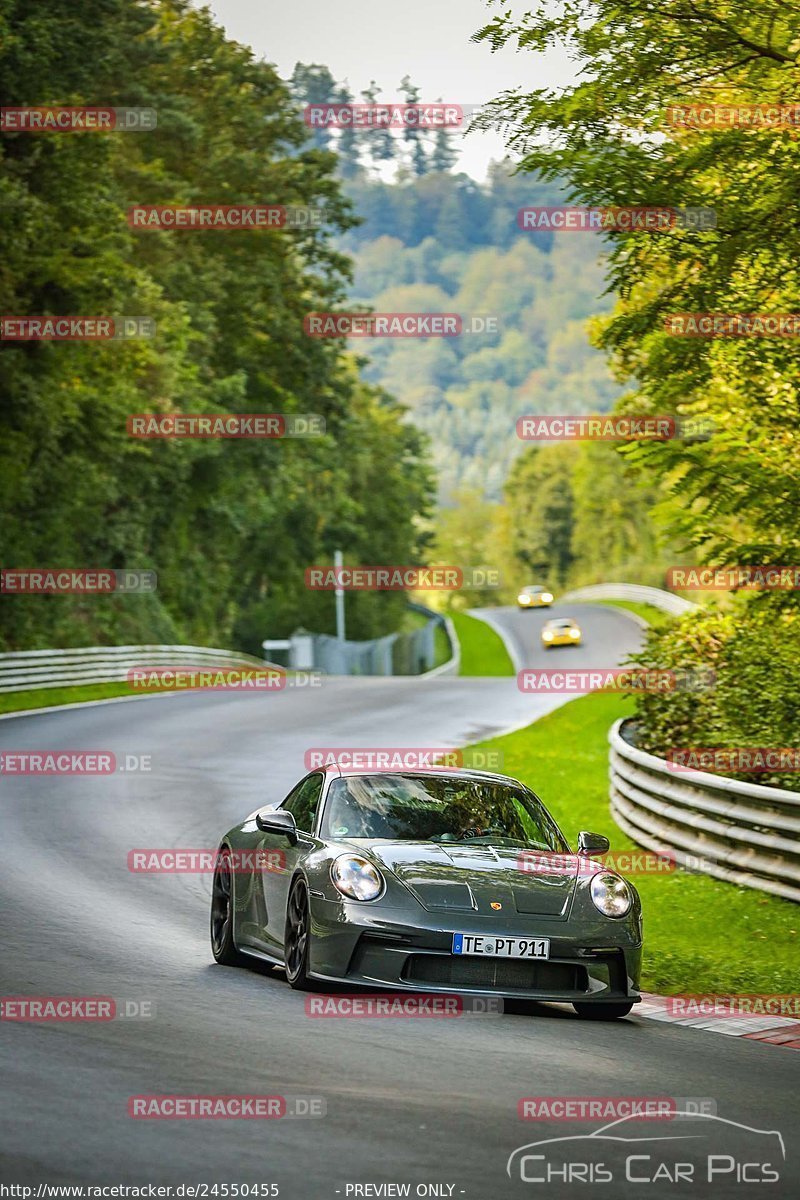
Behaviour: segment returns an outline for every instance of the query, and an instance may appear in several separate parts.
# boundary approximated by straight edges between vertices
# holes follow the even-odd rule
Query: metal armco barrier
[[[410,603],[409,608],[428,618],[425,625],[416,629],[365,641],[341,641],[329,635],[312,634],[314,667],[332,675],[375,675],[379,676],[457,674],[459,662],[458,643],[452,623],[449,619],[423,605]],[[435,668],[435,630],[438,625],[444,629],[450,645],[451,656],[447,663]]]
[[[559,601],[626,600],[649,604],[673,615],[682,615],[697,608],[696,604],[665,590],[648,586],[620,583],[609,583],[589,586],[573,590],[559,597]]]
[[[0,693],[86,684],[124,682],[129,669],[138,666],[254,667],[285,667],[240,652],[214,648],[180,645],[129,645],[114,647],[92,647],[0,653]],[[362,642],[341,642],[325,635],[306,635],[313,648],[313,668],[331,675],[458,674],[459,648],[455,631],[449,619],[422,606],[410,606],[429,618],[425,626],[408,632]],[[439,623],[445,628],[452,655],[446,664],[433,669],[435,658],[434,630]]]
[[[633,722],[617,720],[610,732],[610,795],[612,815],[620,828],[640,846],[653,851],[674,850],[677,863],[725,881],[800,902],[800,793],[751,783],[700,771],[671,769],[665,760],[637,748],[631,742]]]
[[[53,649],[4,653],[0,655],[0,692],[71,686],[82,684],[124,682],[129,669],[138,666],[262,667],[273,665],[248,655],[233,651],[205,647],[160,645],[131,645],[114,647],[90,647],[71,649]]]

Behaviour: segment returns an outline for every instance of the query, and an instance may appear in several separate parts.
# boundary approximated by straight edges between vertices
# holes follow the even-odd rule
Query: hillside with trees
[[[410,408],[414,423],[430,436],[442,502],[449,506],[462,489],[479,491],[497,501],[513,461],[523,448],[515,432],[516,418],[527,413],[607,412],[621,393],[601,354],[589,343],[587,320],[610,309],[611,300],[604,295],[603,238],[593,233],[522,232],[517,223],[518,210],[527,205],[553,205],[566,202],[563,182],[513,173],[511,162],[493,164],[483,184],[455,171],[457,157],[453,132],[443,131],[323,128],[310,129],[314,143],[337,154],[339,175],[359,221],[342,236],[341,246],[354,260],[354,280],[348,294],[355,306],[381,312],[449,312],[493,319],[496,329],[449,338],[363,340],[357,343],[367,380],[388,390]],[[297,64],[289,82],[298,105],[385,104],[386,97],[374,81],[357,94],[320,64]],[[408,75],[389,95],[413,104],[421,94]]]

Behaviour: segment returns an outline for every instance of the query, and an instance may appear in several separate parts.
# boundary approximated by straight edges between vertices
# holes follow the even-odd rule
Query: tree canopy
[[[0,358],[0,497],[4,566],[154,567],[160,584],[152,597],[7,596],[0,608],[0,643],[7,649],[100,642],[181,640],[258,649],[263,636],[282,636],[301,623],[322,631],[333,628],[332,597],[305,589],[304,567],[330,560],[339,546],[353,563],[420,561],[422,524],[432,491],[423,438],[388,394],[364,382],[341,340],[310,339],[302,327],[306,312],[337,307],[345,294],[351,269],[336,240],[355,220],[335,174],[336,157],[312,143],[291,92],[271,68],[225,36],[206,10],[197,11],[183,0],[41,0],[33,11],[19,0],[3,0],[0,9],[4,103],[154,107],[159,118],[151,132],[4,133],[0,137],[0,221],[5,249],[0,274],[2,313],[146,315],[156,323],[153,339],[7,343]],[[127,436],[126,417],[140,413],[315,413],[325,418],[326,436],[270,441],[140,441]],[[242,231],[140,232],[125,217],[131,204],[202,204],[252,202],[325,208],[324,223],[311,228]],[[387,633],[398,624],[404,597],[366,594],[355,596],[348,617],[352,637]]]

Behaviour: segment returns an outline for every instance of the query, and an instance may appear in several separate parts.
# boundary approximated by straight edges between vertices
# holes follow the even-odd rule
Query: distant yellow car
[[[517,598],[519,608],[549,607],[553,603],[554,597],[546,588],[539,586],[529,586],[521,589]]]
[[[541,640],[544,647],[571,645],[578,646],[582,643],[582,632],[576,621],[570,618],[562,618],[548,621],[544,624],[541,634]]]

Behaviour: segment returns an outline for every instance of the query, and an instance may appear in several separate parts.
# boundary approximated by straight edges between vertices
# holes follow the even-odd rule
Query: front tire
[[[624,1002],[596,1003],[588,1003],[574,1002],[573,1006],[579,1017],[583,1019],[605,1021],[619,1019],[628,1016],[633,1007],[633,1002]]]
[[[234,909],[234,886],[231,853],[225,846],[220,853],[213,877],[210,928],[212,953],[216,962],[226,966],[240,966],[244,964],[244,958],[236,948],[233,937]]]
[[[286,926],[284,942],[284,951],[286,975],[290,985],[294,990],[310,991],[314,989],[313,981],[309,980],[308,965],[310,934],[310,913],[307,887],[302,877],[298,877],[292,886],[287,907]]]

